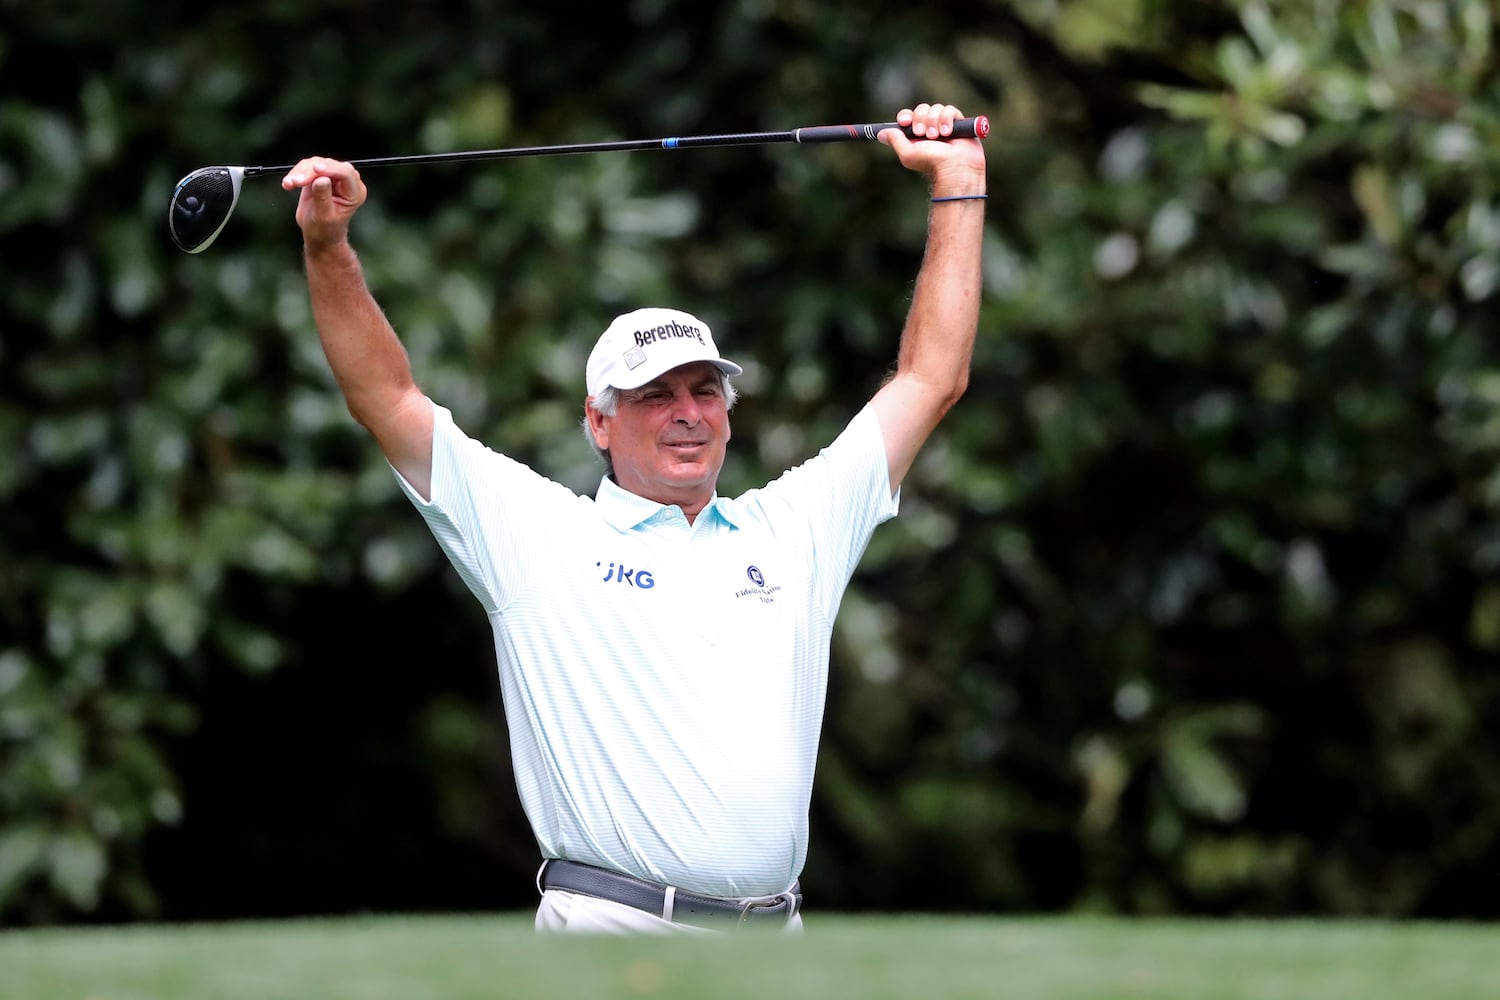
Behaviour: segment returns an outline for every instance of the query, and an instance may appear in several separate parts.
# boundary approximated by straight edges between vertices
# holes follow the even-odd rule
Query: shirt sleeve
[[[818,572],[818,601],[830,620],[836,612],[843,593],[876,528],[899,512],[899,493],[891,490],[884,438],[874,408],[867,404],[832,443],[820,451],[815,457],[790,470],[758,492],[758,502],[773,523],[802,523]]]
[[[450,410],[433,403],[434,417],[430,500],[425,500],[393,466],[392,470],[402,490],[424,519],[432,535],[464,582],[490,615],[502,611],[510,595],[520,592],[529,561],[527,549],[541,535],[537,519],[543,512],[569,508],[580,499],[571,491],[466,435],[455,425]]]

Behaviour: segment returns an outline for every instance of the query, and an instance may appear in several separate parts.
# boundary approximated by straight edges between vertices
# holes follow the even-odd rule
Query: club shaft
[[[523,147],[357,159],[349,161],[356,168],[481,160],[590,153],[788,143],[810,144],[848,141],[873,140],[885,128],[897,129],[914,139],[911,129],[892,122],[849,125],[813,126],[781,131],[735,133]],[[982,138],[988,134],[988,119],[983,116],[955,120],[950,138]],[[290,171],[290,165],[243,167],[243,176]]]

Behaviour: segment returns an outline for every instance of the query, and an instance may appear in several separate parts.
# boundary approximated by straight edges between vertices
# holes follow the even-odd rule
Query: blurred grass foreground
[[[1038,918],[814,917],[806,934],[794,937],[760,934],[684,939],[536,936],[527,914],[488,916],[375,917],[333,920],[21,930],[0,934],[0,995],[11,1000],[305,1000],[379,1000],[383,998],[638,997],[802,997],[1074,998],[1223,1000],[1261,998],[1389,1000],[1475,1000],[1500,996],[1500,929],[1488,925],[1358,921],[1194,921],[1175,919]]]

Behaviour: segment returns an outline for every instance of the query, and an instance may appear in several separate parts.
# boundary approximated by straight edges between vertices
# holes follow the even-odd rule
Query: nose
[[[702,411],[692,391],[681,390],[674,395],[672,417],[672,421],[683,423],[690,427],[696,425],[701,419]]]

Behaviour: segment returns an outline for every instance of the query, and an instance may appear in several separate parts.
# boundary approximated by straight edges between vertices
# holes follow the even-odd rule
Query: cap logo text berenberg
[[[707,344],[703,330],[695,326],[672,321],[668,323],[644,330],[639,330],[634,333],[635,344],[639,347],[644,347],[652,343],[670,338],[694,338],[701,344]]]

